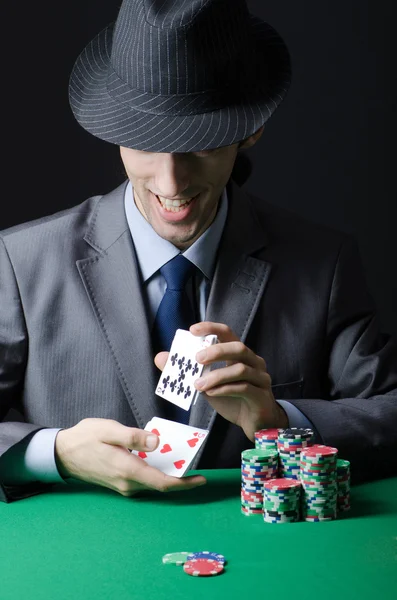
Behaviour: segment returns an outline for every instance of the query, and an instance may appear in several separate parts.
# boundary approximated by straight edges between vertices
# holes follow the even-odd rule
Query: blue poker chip
[[[200,559],[204,559],[215,560],[222,564],[222,565],[226,564],[226,560],[224,556],[221,554],[213,552],[207,551],[199,551],[201,552],[196,552],[192,553],[187,556],[187,560]]]

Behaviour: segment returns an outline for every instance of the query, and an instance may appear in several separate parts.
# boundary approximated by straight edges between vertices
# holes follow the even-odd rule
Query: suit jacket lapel
[[[272,264],[251,256],[255,252],[268,245],[268,236],[258,221],[251,202],[242,189],[231,181],[228,188],[228,196],[229,204],[228,215],[220,247],[206,313],[206,321],[221,322],[227,324],[241,340],[245,341],[263,293],[268,282]],[[201,395],[191,410],[190,425],[210,430],[217,415],[205,398]],[[214,367],[219,367],[223,365],[219,363]],[[198,464],[199,455],[194,464]]]
[[[84,239],[97,252],[96,256],[79,260],[76,264],[105,340],[113,357],[120,381],[138,425],[143,428],[153,415],[162,415],[161,399],[154,394],[158,372],[151,359],[152,355],[151,341],[144,302],[141,292],[140,276],[133,245],[124,209],[124,196],[127,182],[99,200]]]
[[[164,415],[164,400],[156,396],[154,392],[159,374],[153,363],[150,332],[148,328],[146,311],[142,295],[139,269],[124,209],[126,182],[99,200],[84,239],[96,251],[96,255],[78,260],[76,264],[99,325],[114,360],[121,384],[138,425],[143,428],[153,415],[160,416]],[[226,323],[244,342],[256,312],[260,300],[268,281],[271,265],[251,255],[268,244],[267,235],[258,221],[249,198],[236,184],[230,182],[228,186],[229,207],[227,220],[218,253],[218,257],[206,313],[206,320]],[[201,395],[191,410],[190,425],[210,430],[216,414],[206,400]]]

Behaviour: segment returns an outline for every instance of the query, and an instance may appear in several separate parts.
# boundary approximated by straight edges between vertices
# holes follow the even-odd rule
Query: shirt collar
[[[126,188],[124,198],[125,214],[134,244],[138,262],[144,283],[166,263],[181,252],[170,242],[160,237],[142,215],[135,204],[132,184],[129,182]],[[212,223],[200,237],[182,254],[195,264],[208,279],[212,279],[215,266],[215,258],[226,220],[228,209],[228,202],[226,188],[223,189],[216,217]]]

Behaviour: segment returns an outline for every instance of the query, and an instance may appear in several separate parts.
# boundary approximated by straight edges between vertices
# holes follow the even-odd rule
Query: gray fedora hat
[[[123,0],[116,21],[105,28],[87,45],[74,64],[69,83],[69,100],[74,116],[83,128],[100,139],[125,147],[154,152],[196,152],[233,144],[250,136],[268,120],[285,96],[290,83],[290,58],[285,43],[271,26],[249,13],[245,0]]]

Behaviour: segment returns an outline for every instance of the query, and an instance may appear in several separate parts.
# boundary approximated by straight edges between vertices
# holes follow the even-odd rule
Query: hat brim
[[[69,81],[69,102],[75,118],[84,129],[100,139],[124,147],[153,152],[196,152],[234,144],[245,139],[254,133],[270,118],[285,96],[290,85],[291,75],[289,52],[283,40],[272,27],[260,19],[251,15],[253,38],[257,55],[256,85],[238,101],[217,110],[200,114],[175,116],[166,114],[162,115],[143,112],[110,95],[107,86],[114,23],[100,32],[86,47],[75,62]]]

